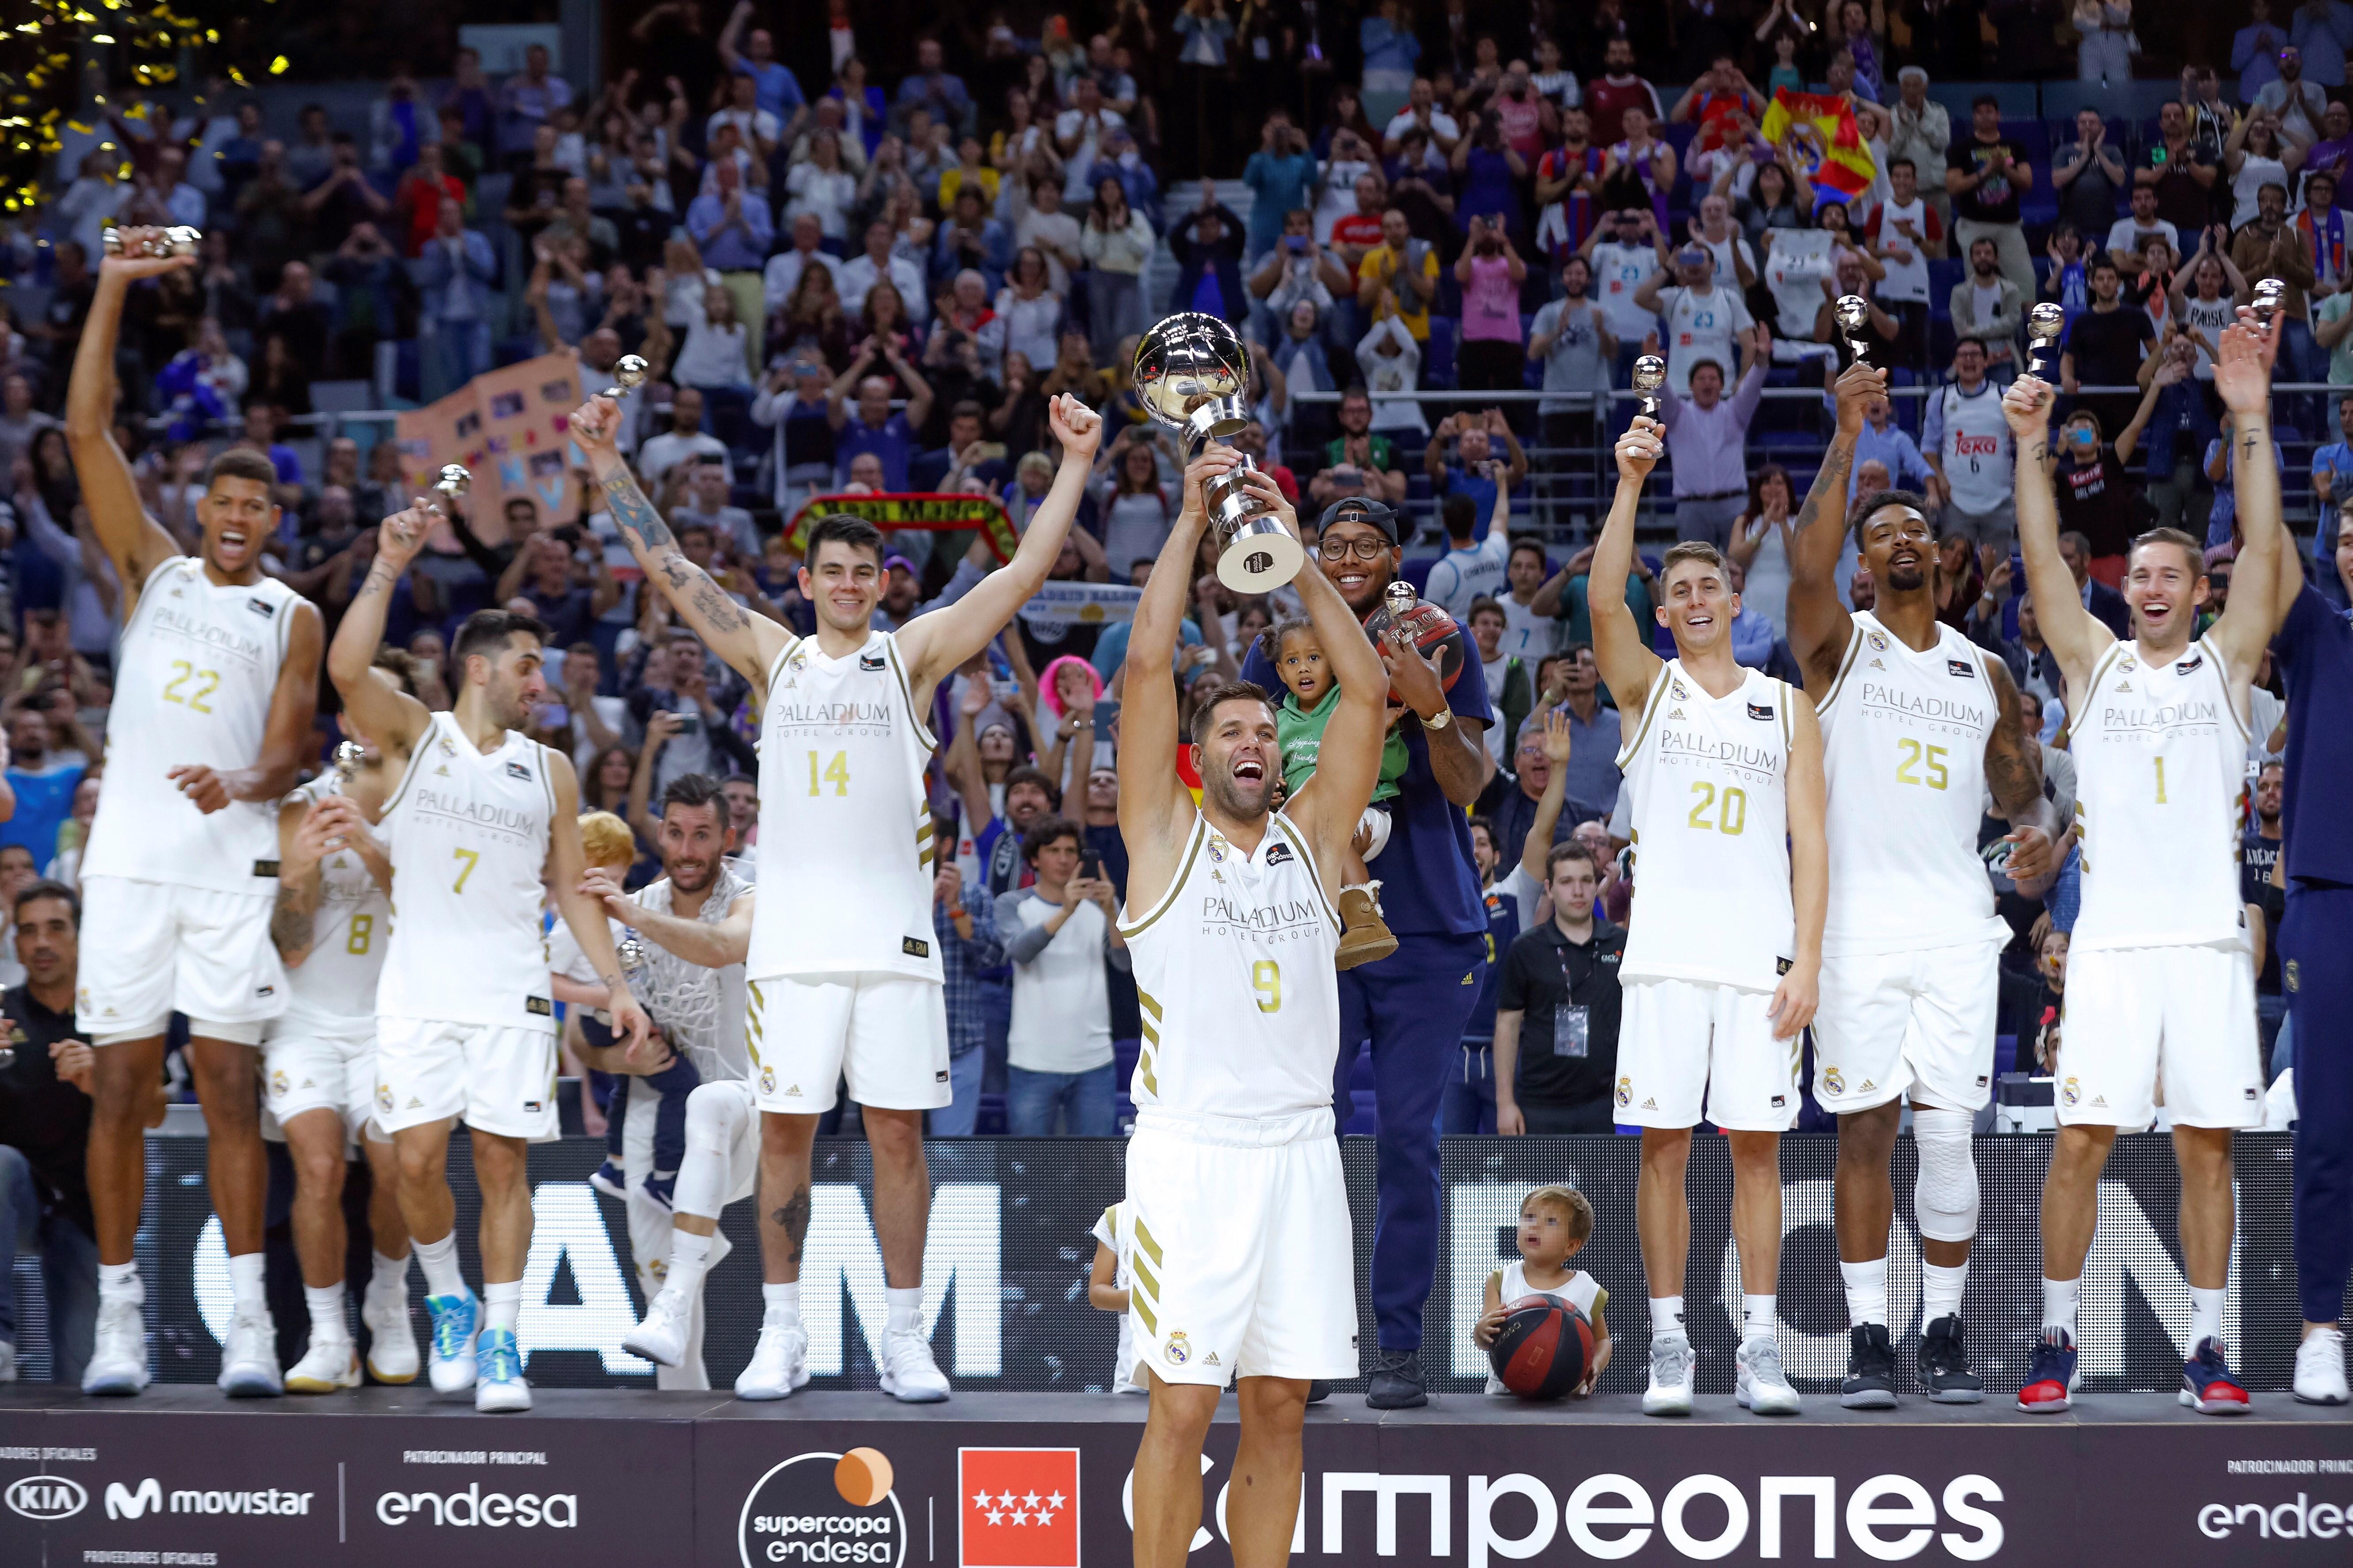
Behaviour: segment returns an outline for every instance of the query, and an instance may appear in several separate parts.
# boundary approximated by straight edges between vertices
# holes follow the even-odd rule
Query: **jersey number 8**
[[[1692,786],[1693,793],[1699,797],[1687,818],[1688,825],[1702,831],[1714,829],[1726,836],[1738,836],[1745,831],[1746,805],[1745,791],[1736,786],[1723,788],[1719,806],[1716,785],[1704,781],[1695,781]],[[1708,818],[1712,807],[1715,810],[1715,821]]]
[[[368,914],[355,914],[351,919],[346,946],[347,952],[353,955],[364,955],[368,952],[372,940],[373,916]]]

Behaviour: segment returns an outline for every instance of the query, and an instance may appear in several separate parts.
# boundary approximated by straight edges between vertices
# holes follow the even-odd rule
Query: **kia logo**
[[[80,1512],[88,1502],[88,1493],[80,1484],[65,1477],[30,1476],[19,1479],[8,1486],[4,1496],[8,1508],[21,1516],[37,1521],[50,1521],[67,1519]]]

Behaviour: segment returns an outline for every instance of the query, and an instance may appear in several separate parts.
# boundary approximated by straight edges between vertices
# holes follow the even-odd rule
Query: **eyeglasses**
[[[1319,542],[1318,552],[1325,561],[1337,562],[1346,559],[1352,552],[1357,560],[1367,563],[1377,562],[1390,547],[1385,540],[1373,538],[1357,540],[1324,539]]]

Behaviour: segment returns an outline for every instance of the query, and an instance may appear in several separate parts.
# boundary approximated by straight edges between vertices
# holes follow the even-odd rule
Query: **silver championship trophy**
[[[2034,306],[2029,310],[2027,319],[2030,347],[2030,374],[2038,378],[2044,377],[2045,353],[2057,344],[2063,334],[2065,316],[2063,307],[2056,302],[2043,302]]]
[[[332,755],[332,768],[337,794],[348,796],[353,778],[365,761],[365,750],[358,742],[347,739],[337,743]],[[325,845],[331,851],[344,848],[345,840],[340,835],[328,837]]]
[[[195,257],[202,237],[198,228],[184,226],[174,226],[149,233],[134,255],[143,258]],[[103,231],[101,243],[104,254],[109,257],[121,257],[126,254],[121,229],[111,226]]]
[[[1852,354],[1852,363],[1858,364],[1867,364],[1867,344],[1865,337],[1870,322],[1869,304],[1863,297],[1851,294],[1839,298],[1834,304],[1834,315],[1837,325]]]
[[[1233,329],[1224,321],[1203,313],[1183,312],[1166,318],[1144,335],[1134,359],[1134,382],[1139,400],[1156,421],[1179,432],[1188,464],[1213,442],[1229,441],[1247,428],[1248,353]],[[1306,559],[1303,546],[1277,518],[1261,510],[1241,478],[1252,466],[1246,455],[1237,468],[1210,480],[1204,488],[1208,512],[1222,543],[1217,574],[1223,584],[1240,594],[1262,595],[1291,582]]]
[[[601,395],[617,401],[640,385],[649,374],[649,367],[648,361],[638,355],[622,355],[615,363],[613,371],[616,384],[607,389]]]
[[[439,510],[454,519],[457,499],[470,489],[470,472],[461,465],[452,463],[442,466],[433,489],[442,496]]]
[[[2253,291],[2253,308],[2261,329],[2268,334],[2281,305],[2285,285],[2281,279],[2265,277],[2255,283]]]
[[[1661,406],[1659,393],[1665,380],[1666,366],[1663,359],[1656,355],[1642,355],[1634,362],[1631,378],[1632,389],[1641,395],[1641,413],[1642,416],[1656,419]]]

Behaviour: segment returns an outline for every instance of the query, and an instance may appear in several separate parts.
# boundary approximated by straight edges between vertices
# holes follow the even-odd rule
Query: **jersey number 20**
[[[1687,818],[1688,825],[1702,831],[1713,829],[1727,836],[1738,836],[1745,830],[1746,792],[1735,785],[1722,789],[1720,805],[1716,785],[1704,781],[1695,781],[1692,785],[1692,793],[1698,797]],[[1715,813],[1715,820],[1709,820],[1712,809]]]

